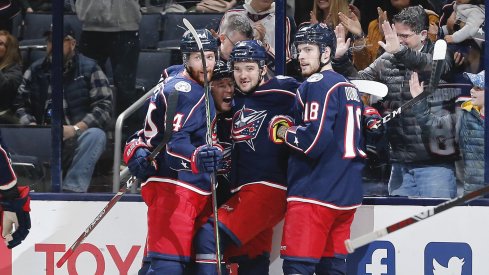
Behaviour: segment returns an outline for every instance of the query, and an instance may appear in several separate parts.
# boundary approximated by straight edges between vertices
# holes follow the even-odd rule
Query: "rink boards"
[[[67,262],[59,270],[55,265],[65,251],[85,229],[105,205],[110,196],[105,196],[94,198],[102,201],[90,201],[88,196],[85,201],[70,201],[70,197],[57,197],[53,201],[47,196],[35,196],[31,204],[32,231],[25,241],[11,252],[1,243],[0,248],[0,275],[49,274],[98,274],[137,274],[143,254],[146,228],[146,207],[137,196],[131,195],[124,197],[130,201],[119,202],[104,219]],[[435,274],[450,271],[463,275],[472,274],[489,274],[489,235],[487,230],[489,223],[489,208],[481,203],[474,203],[474,206],[465,206],[452,209],[426,220],[410,226],[358,250],[349,257],[349,274],[370,274],[374,275],[389,274]],[[372,200],[385,205],[363,205],[357,212],[352,229],[352,237],[383,227],[422,211],[428,207],[420,205],[435,205],[441,201],[417,200],[391,200]],[[281,274],[281,262],[277,252],[280,246],[280,225],[274,237],[274,250],[272,254],[270,274]],[[419,206],[407,205],[398,205],[410,202]]]

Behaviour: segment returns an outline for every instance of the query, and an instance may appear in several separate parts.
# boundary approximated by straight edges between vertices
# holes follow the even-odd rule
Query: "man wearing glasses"
[[[349,46],[345,42],[345,32],[342,26],[336,28],[338,44],[335,59],[335,69],[342,74],[368,80],[374,80],[384,83],[388,86],[389,91],[382,104],[384,115],[396,109],[406,102],[412,99],[409,89],[408,82],[413,71],[428,77],[432,68],[432,60],[433,44],[428,38],[428,21],[426,13],[422,7],[418,6],[405,8],[393,18],[393,26],[386,20],[382,25],[385,36],[385,42],[378,42],[386,51],[364,70],[357,72],[344,54]],[[457,150],[446,150],[454,143],[444,142],[434,144],[429,142],[428,133],[423,133],[415,118],[415,114],[407,108],[399,118],[391,120],[387,126],[387,136],[391,147],[390,158],[392,169],[389,184],[389,195],[428,197],[440,197],[447,198],[456,196],[456,184],[454,172],[454,166],[455,154],[440,153]],[[443,97],[437,97],[436,93],[429,101],[431,107],[440,111]],[[449,129],[441,129],[437,134],[444,136],[446,142],[454,139]],[[450,69],[452,62],[448,53],[444,66],[444,74]]]

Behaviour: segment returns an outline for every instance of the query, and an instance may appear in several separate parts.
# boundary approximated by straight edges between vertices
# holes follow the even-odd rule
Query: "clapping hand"
[[[337,45],[336,46],[335,59],[339,59],[340,58],[348,51],[350,44],[350,38],[348,38],[345,42],[346,37],[346,33],[345,28],[342,24],[338,24],[340,25],[337,25],[334,31],[336,36]]]
[[[387,21],[386,21],[382,24],[382,28],[384,32],[385,42],[381,41],[378,42],[381,47],[387,52],[392,54],[397,53],[400,49],[400,43],[398,35],[397,37],[397,32],[394,26],[394,24],[390,25],[391,24]]]
[[[415,72],[413,72],[409,81],[410,91],[411,94],[414,99],[416,97],[423,92],[423,86],[424,82],[419,83],[418,74]]]

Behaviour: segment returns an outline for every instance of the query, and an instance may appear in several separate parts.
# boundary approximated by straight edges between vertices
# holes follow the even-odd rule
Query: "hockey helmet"
[[[259,68],[263,68],[266,63],[267,59],[267,53],[260,41],[252,40],[244,40],[246,41],[241,41],[236,44],[231,52],[229,60],[230,64],[229,63],[232,72],[232,67],[234,62],[239,62],[254,61],[258,62]]]
[[[300,28],[297,32],[295,36],[294,45],[296,49],[299,44],[308,43],[318,44],[321,54],[325,51],[326,47],[330,47],[331,51],[331,55],[329,56],[334,56],[336,48],[336,37],[334,31],[324,23],[320,23],[316,24],[308,24]]]
[[[196,32],[202,43],[203,51],[212,51],[216,52],[218,48],[218,44],[217,39],[213,37],[210,31],[206,29],[197,29]],[[183,35],[180,42],[180,49],[182,53],[200,52],[196,41],[194,37],[190,31],[186,31]]]
[[[216,62],[213,73],[212,80],[218,80],[224,78],[231,78],[233,77],[232,72],[224,61],[220,60]]]

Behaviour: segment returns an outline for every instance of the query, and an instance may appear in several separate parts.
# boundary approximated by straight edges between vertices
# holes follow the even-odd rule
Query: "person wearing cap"
[[[453,113],[441,116],[431,113],[427,99],[423,99],[412,107],[417,119],[419,123],[423,127],[423,131],[429,131],[440,127],[451,129],[455,132],[454,136],[459,146],[463,162],[463,177],[463,189],[465,194],[481,188],[487,185],[484,181],[484,146],[485,142],[484,137],[485,111],[484,104],[485,90],[484,92],[485,83],[484,70],[477,74],[467,73],[463,75],[470,80],[473,86],[470,92],[471,98],[462,104],[460,109]],[[410,92],[414,98],[423,92],[423,82],[419,83],[418,77],[417,73],[413,73],[409,82],[410,86]]]
[[[107,78],[95,61],[84,56],[76,51],[77,43],[73,29],[70,25],[66,24],[63,31],[63,101],[64,115],[62,119],[63,125],[63,170],[65,175],[62,186],[63,192],[87,192],[90,184],[95,165],[100,156],[105,149],[106,139],[105,129],[110,121],[112,112],[112,92]],[[45,33],[47,37],[47,54],[45,58],[36,61],[25,71],[15,102],[16,112],[22,125],[51,125],[52,106],[52,96],[51,75],[52,53],[51,31]]]

